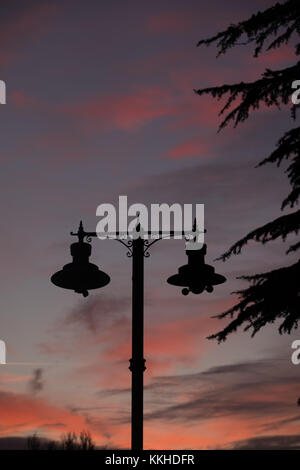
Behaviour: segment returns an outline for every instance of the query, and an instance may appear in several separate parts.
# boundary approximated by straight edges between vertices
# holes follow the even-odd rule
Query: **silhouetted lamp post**
[[[132,355],[129,368],[132,373],[131,429],[131,450],[143,450],[143,373],[145,369],[144,344],[144,257],[150,257],[149,248],[156,242],[164,238],[165,232],[143,232],[138,223],[133,237],[125,242],[123,233],[117,231],[111,235],[128,249],[127,256],[132,258]],[[78,241],[70,246],[73,261],[65,265],[62,270],[54,274],[51,278],[52,283],[60,287],[73,290],[86,298],[89,290],[103,287],[109,283],[110,277],[95,265],[88,261],[91,254],[91,239],[98,236],[96,232],[85,232],[81,221],[77,233],[70,234],[78,237]],[[205,264],[206,244],[199,249],[187,249],[188,264],[180,267],[178,273],[168,278],[167,282],[173,285],[183,287],[182,294],[186,295],[190,292],[200,295],[205,289],[208,293],[213,291],[213,286],[225,282],[226,278],[220,274],[216,274],[212,266]],[[179,232],[170,231],[166,237],[174,238]],[[155,236],[153,240],[144,239],[142,235]],[[196,221],[192,230],[196,231]],[[180,232],[182,236],[186,236],[186,232]],[[109,232],[102,235],[109,237]]]

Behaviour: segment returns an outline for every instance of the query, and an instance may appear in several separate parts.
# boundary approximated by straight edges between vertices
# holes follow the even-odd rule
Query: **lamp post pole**
[[[131,421],[131,450],[143,450],[143,374],[145,369],[144,348],[144,258],[144,239],[138,238],[132,242],[132,357],[130,360],[130,369],[132,373]]]

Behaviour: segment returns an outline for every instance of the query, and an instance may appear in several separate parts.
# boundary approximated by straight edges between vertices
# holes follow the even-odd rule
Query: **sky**
[[[7,345],[7,365],[0,365],[0,448],[22,446],[27,435],[57,439],[64,432],[88,430],[99,447],[126,448],[130,447],[130,374],[128,367],[131,354],[131,263],[123,246],[112,240],[93,240],[91,260],[111,276],[111,284],[85,298],[50,284],[50,276],[70,260],[69,245],[75,240],[69,235],[82,218],[86,230],[96,231],[96,207],[103,202],[117,204],[119,195],[128,195],[128,203],[205,204],[207,262],[228,279],[211,294],[182,296],[180,289],[165,282],[186,260],[183,240],[165,240],[155,245],[145,263],[145,341],[144,446],[149,449],[184,449],[299,448],[300,413],[297,406],[300,385],[299,368],[291,363],[292,341],[299,338],[298,331],[280,337],[275,323],[252,338],[249,332],[238,331],[220,345],[206,337],[224,327],[227,321],[211,318],[234,305],[238,297],[231,293],[247,285],[236,277],[266,271],[292,262],[294,254],[286,255],[287,246],[278,241],[264,246],[253,242],[227,261],[213,261],[251,230],[279,216],[281,203],[290,189],[284,171],[273,166],[254,167],[272,151],[277,141],[292,125],[288,110],[263,109],[254,113],[245,123],[234,130],[231,125],[218,134],[220,102],[194,94],[194,89],[255,79],[267,67],[276,69],[294,63],[293,48],[286,46],[253,59],[251,47],[239,47],[216,59],[216,48],[196,48],[197,42],[273,4],[272,0],[185,1],[169,0],[110,2],[67,0],[0,1],[0,77],[7,85],[7,104],[0,105],[1,165],[0,182],[1,192],[0,337]]]

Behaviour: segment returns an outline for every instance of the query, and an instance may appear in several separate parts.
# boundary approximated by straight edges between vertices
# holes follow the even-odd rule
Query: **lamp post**
[[[127,233],[127,244],[124,240],[124,233],[118,232],[102,234],[108,238],[112,237],[124,245],[127,249],[127,256],[132,258],[132,355],[129,368],[132,374],[131,401],[131,450],[143,450],[143,374],[146,369],[144,355],[144,258],[150,257],[149,248],[156,242],[164,238],[165,232],[145,232],[141,230],[140,224],[137,224],[133,238],[128,240],[131,235]],[[97,266],[89,262],[91,251],[91,238],[103,235],[96,232],[85,232],[81,221],[77,233],[71,232],[72,236],[78,236],[78,242],[72,244],[70,248],[73,261],[65,265],[62,270],[52,275],[51,282],[57,286],[72,290],[86,297],[89,290],[103,287],[109,283],[110,279],[107,274],[99,270]],[[220,274],[216,274],[213,267],[205,264],[206,244],[199,249],[185,250],[188,257],[188,264],[180,267],[178,273],[168,278],[167,282],[173,285],[183,287],[182,294],[186,295],[190,292],[200,295],[205,289],[208,293],[213,291],[213,286],[225,282],[226,278]],[[166,236],[173,239],[179,232],[169,231]],[[153,240],[144,239],[142,235],[155,236]],[[192,230],[196,231],[196,220]],[[186,232],[180,232],[182,236],[186,237]]]

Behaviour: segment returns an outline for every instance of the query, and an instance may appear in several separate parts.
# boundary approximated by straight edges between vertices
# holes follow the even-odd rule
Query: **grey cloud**
[[[276,429],[290,422],[298,421],[299,417],[295,415],[297,403],[297,391],[300,387],[300,377],[296,370],[286,368],[286,361],[278,359],[267,359],[214,367],[195,374],[180,375],[168,377],[158,377],[145,388],[145,394],[146,406],[153,410],[145,414],[145,420],[161,420],[191,423],[201,420],[207,420],[234,416],[249,420],[265,417],[268,424],[261,426],[262,432],[272,429]],[[282,394],[278,395],[278,400],[269,400],[266,393],[275,393],[283,384],[295,388],[295,400],[286,399]],[[178,397],[187,396],[186,400],[178,402]],[[260,399],[255,397],[257,393],[262,395]],[[274,422],[270,424],[270,416]]]
[[[139,183],[130,188],[126,188],[129,200],[149,203],[159,202],[201,203],[205,203],[205,216],[206,226],[209,230],[208,237],[218,240],[218,243],[230,243],[257,225],[267,222],[270,217],[277,216],[281,214],[280,207],[282,201],[289,191],[288,181],[282,170],[272,165],[255,168],[255,164],[261,159],[242,155],[233,157],[225,152],[221,158],[204,161],[197,165],[185,167],[143,178]],[[148,199],[140,201],[142,195]]]
[[[125,312],[130,307],[131,301],[129,297],[113,297],[106,295],[98,295],[83,301],[71,312],[67,316],[65,320],[65,325],[70,325],[77,324],[85,327],[92,332],[97,332],[102,327],[110,323],[111,321],[121,317],[121,314]]]
[[[43,369],[39,368],[33,371],[33,375],[28,384],[29,386],[29,390],[34,394],[42,390],[44,387]]]
[[[237,450],[300,450],[300,435],[275,435],[269,436],[256,437],[241,441],[236,442],[232,444],[232,449]]]
[[[188,422],[235,416],[242,416],[249,418],[252,414],[252,417],[265,415],[268,416],[272,415],[279,409],[282,411],[289,409],[285,402],[278,402],[275,409],[274,403],[262,400],[260,401],[247,401],[247,397],[246,393],[251,384],[244,388],[244,393],[239,397],[235,388],[232,392],[225,387],[216,391],[212,389],[199,392],[200,398],[190,400],[180,404],[166,407],[146,414],[145,419],[151,420],[156,419],[162,419],[170,421]],[[243,387],[237,387],[240,389]]]
[[[288,424],[298,422],[300,421],[300,415],[296,415],[286,419],[283,419],[271,422],[264,425],[262,427],[263,432],[269,431],[273,431],[280,428],[280,427],[285,425]]]

